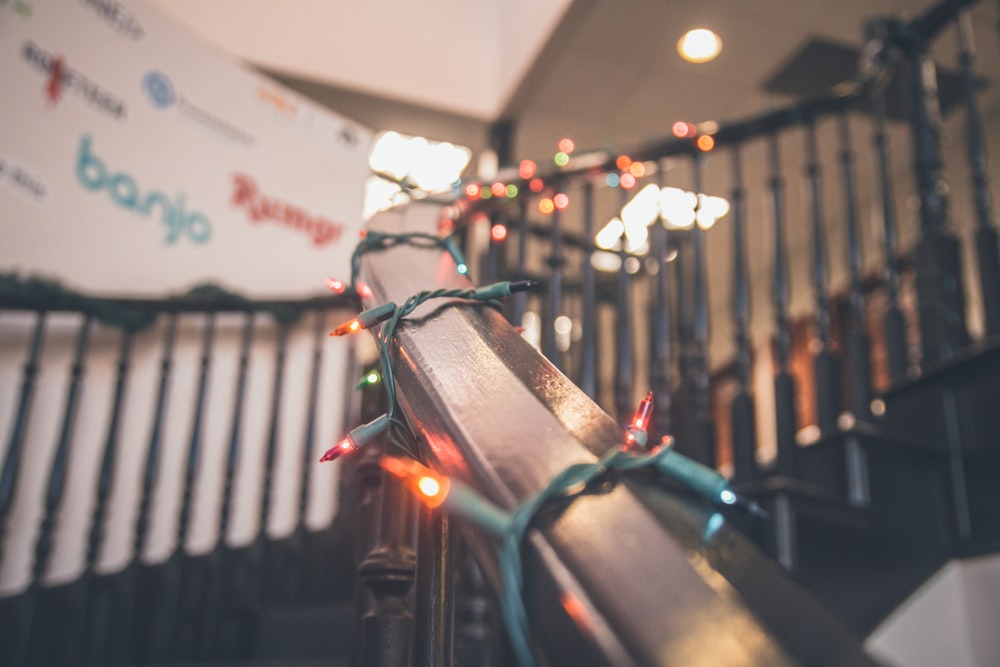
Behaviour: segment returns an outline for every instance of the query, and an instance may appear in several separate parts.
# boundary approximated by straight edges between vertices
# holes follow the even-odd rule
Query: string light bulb
[[[343,294],[347,288],[346,284],[342,281],[329,277],[325,279],[325,286],[332,292],[337,295]]]
[[[649,391],[646,395],[640,402],[634,415],[627,429],[626,438],[626,444],[630,446],[635,446],[645,448],[648,442],[648,428],[654,407],[653,392]]]
[[[326,451],[318,461],[327,462],[335,460],[346,454],[356,451],[387,429],[390,423],[388,415],[384,414],[369,422],[357,427],[352,430],[339,442],[334,446]]]
[[[362,377],[362,378],[356,386],[356,390],[361,390],[380,383],[382,378],[381,374],[377,369],[372,369]]]
[[[400,480],[411,492],[427,506],[432,509],[442,507],[451,513],[467,519],[496,536],[503,536],[509,531],[511,524],[510,515],[467,486],[433,471],[415,460],[384,455],[379,460],[379,464],[384,470]]]
[[[389,302],[364,311],[353,319],[340,325],[329,334],[332,336],[341,336],[357,332],[358,331],[369,328],[387,320],[393,315],[396,309],[396,303]]]

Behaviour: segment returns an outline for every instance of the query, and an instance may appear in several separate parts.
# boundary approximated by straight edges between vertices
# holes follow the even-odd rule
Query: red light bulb
[[[342,281],[328,277],[325,280],[325,284],[328,289],[335,294],[339,295],[344,293],[346,289],[346,285]]]

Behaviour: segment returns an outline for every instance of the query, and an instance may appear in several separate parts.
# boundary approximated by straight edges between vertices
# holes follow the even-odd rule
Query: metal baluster
[[[651,442],[658,442],[661,436],[673,433],[671,416],[672,402],[670,381],[671,377],[671,320],[669,310],[669,295],[668,232],[661,219],[657,219],[652,226],[651,239],[652,254],[657,264],[657,271],[655,277],[651,333],[652,365],[650,372],[651,387],[655,397],[654,427]],[[657,186],[662,190],[665,184],[665,164],[659,163],[657,170]]]
[[[153,420],[145,462],[139,506],[134,527],[131,559],[126,569],[123,587],[122,604],[118,612],[113,653],[118,662],[132,662],[138,655],[147,653],[147,649],[139,637],[145,636],[147,628],[135,618],[141,609],[145,613],[148,608],[145,600],[140,601],[139,574],[148,538],[152,499],[158,475],[160,446],[175,344],[178,315],[172,312],[168,317],[164,335],[157,392],[155,400]],[[147,612],[143,617],[144,623],[149,617]]]
[[[774,471],[779,475],[794,476],[796,468],[796,444],[795,383],[789,368],[791,345],[791,338],[788,314],[789,291],[788,264],[785,233],[784,181],[781,174],[779,137],[773,132],[769,139],[770,188],[772,197],[774,248],[773,302],[775,326],[774,343],[776,370],[774,382],[777,438],[777,458]]]
[[[262,483],[262,493],[259,511],[259,528],[254,545],[258,588],[258,594],[264,596],[268,595],[267,544],[268,528],[272,514],[272,500],[274,481],[274,471],[277,453],[281,406],[283,391],[283,382],[289,326],[287,322],[282,321],[278,323],[276,346],[276,358],[272,389],[272,398]]]
[[[497,241],[493,237],[493,224],[499,224],[506,227],[507,223],[505,216],[503,214],[499,214],[496,220],[491,219],[487,219],[487,239],[486,258],[482,274],[481,282],[484,284],[489,284],[497,281],[498,270],[500,262],[500,254],[502,251],[502,243]]]
[[[108,500],[111,493],[118,450],[119,431],[125,390],[129,369],[134,331],[126,329],[122,331],[117,366],[117,372],[110,419],[98,476],[96,499],[89,532],[83,573],[78,581],[81,617],[73,625],[72,634],[68,643],[71,648],[69,655],[75,656],[92,655],[91,651],[103,644],[108,627],[102,611],[94,608],[93,591],[93,580],[100,549],[103,543]],[[86,648],[83,643],[88,636]]]
[[[973,199],[977,221],[975,237],[980,283],[982,293],[986,334],[993,335],[1000,333],[1000,251],[998,247],[998,233],[993,223],[991,199],[988,176],[986,145],[981,116],[977,100],[972,21],[971,9],[965,8],[959,11],[958,22],[959,51],[963,93],[966,110],[967,149],[973,188]]]
[[[817,409],[817,424],[823,434],[828,434],[836,429],[838,412],[839,382],[837,362],[831,347],[830,326],[831,317],[828,291],[829,271],[823,214],[822,179],[818,153],[817,133],[814,119],[810,117],[806,124],[806,149],[807,159],[806,172],[809,198],[812,239],[812,255],[814,290],[816,304],[815,325],[819,350],[813,358]]]
[[[166,565],[165,584],[162,601],[162,622],[153,645],[153,656],[162,661],[170,658],[185,648],[179,640],[179,630],[188,619],[183,618],[182,595],[185,591],[184,562],[186,546],[190,530],[190,519],[192,510],[194,486],[200,462],[200,453],[202,444],[204,416],[215,324],[215,312],[208,312],[203,326],[202,347],[194,411],[185,466],[181,500],[174,549]]]
[[[919,36],[906,33],[899,35],[909,57],[912,94],[911,129],[914,146],[914,165],[920,205],[920,235],[914,256],[922,348],[923,365],[950,357],[964,347],[969,339],[965,324],[965,298],[963,289],[959,243],[948,224],[947,186],[943,176],[940,148],[941,123],[935,66],[928,53],[928,44]]]
[[[46,317],[46,311],[38,311],[36,315],[27,357],[22,372],[21,386],[14,421],[9,440],[0,477],[0,566],[3,561],[8,515],[13,504],[19,479],[21,459],[37,374],[44,336]]]
[[[750,307],[749,275],[747,263],[746,224],[746,193],[744,188],[740,147],[737,143],[731,150],[732,208],[733,292],[734,334],[736,350],[736,373],[738,388],[731,405],[733,440],[733,450],[734,480],[741,481],[752,479],[757,476],[755,406],[750,390],[751,378]]]
[[[594,186],[589,181],[584,184],[582,192],[583,238],[586,245],[583,254],[581,281],[582,317],[582,332],[580,344],[581,356],[579,386],[591,399],[596,399],[598,390],[597,347],[597,312],[596,289],[596,273],[591,261],[592,247],[594,236]]]
[[[419,525],[417,563],[415,628],[413,654],[413,664],[429,667],[451,667],[453,654],[455,609],[453,604],[455,584],[454,579],[455,558],[452,532],[447,514],[441,510],[421,506],[419,513]]]
[[[614,396],[616,416],[620,424],[627,424],[631,418],[635,407],[634,401],[635,383],[634,337],[632,286],[632,278],[627,269],[627,261],[630,256],[626,249],[626,241],[623,236],[621,243],[620,258],[621,262],[617,279],[615,330],[615,373]],[[628,200],[629,190],[620,187],[621,206],[624,207]]]
[[[22,622],[14,651],[12,664],[19,667],[28,663],[31,640],[38,612],[39,593],[42,587],[42,580],[49,566],[58,513],[64,492],[69,463],[70,447],[84,371],[93,316],[85,314],[77,335],[60,432],[51,466],[45,498],[43,517],[35,543],[29,585],[22,602]]]
[[[210,555],[209,572],[210,580],[201,630],[199,653],[205,658],[219,657],[220,642],[219,631],[220,622],[226,606],[224,602],[228,572],[226,562],[229,549],[227,539],[230,530],[235,478],[240,454],[248,366],[254,331],[254,313],[249,311],[244,314],[244,321],[240,342],[233,411],[229,435],[217,532],[217,541]]]
[[[885,257],[885,278],[887,307],[883,319],[890,381],[895,383],[905,378],[909,364],[905,331],[905,320],[899,305],[899,278],[896,233],[896,216],[891,174],[891,163],[885,127],[885,82],[878,82],[872,90],[872,111],[874,126],[874,141],[876,149],[878,179],[882,213],[883,250]]]

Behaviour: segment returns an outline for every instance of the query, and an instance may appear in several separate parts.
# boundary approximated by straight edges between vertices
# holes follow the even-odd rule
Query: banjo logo
[[[161,222],[167,227],[166,244],[173,244],[183,236],[198,244],[207,242],[211,235],[211,224],[206,216],[198,212],[186,212],[185,207],[185,195],[179,194],[172,199],[159,190],[142,191],[135,178],[123,170],[113,174],[101,159],[93,153],[91,135],[85,135],[81,138],[76,166],[76,175],[81,185],[86,189],[96,193],[106,191],[112,202],[142,218],[147,218],[154,214],[154,209],[159,209]]]

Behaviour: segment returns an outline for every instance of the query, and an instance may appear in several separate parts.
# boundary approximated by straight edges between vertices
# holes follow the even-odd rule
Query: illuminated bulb
[[[491,227],[491,237],[493,241],[498,243],[503,242],[507,238],[508,232],[507,227],[501,224],[496,224]]]
[[[569,154],[573,152],[575,148],[575,145],[572,139],[568,138],[562,138],[558,143],[558,150],[564,153]]]
[[[625,155],[620,155],[616,160],[616,166],[620,171],[624,171],[628,169],[632,162],[630,158]]]
[[[465,191],[466,196],[473,199],[478,197],[480,193],[480,188],[476,183],[471,183],[466,186]]]
[[[356,390],[361,390],[369,386],[377,384],[381,381],[381,374],[376,370],[371,370],[366,374],[356,386]]]
[[[606,184],[610,187],[618,187],[620,182],[619,174],[613,173],[608,173],[605,179]]]
[[[626,172],[620,176],[620,184],[622,188],[626,189],[630,189],[636,186],[636,178],[630,173]]]
[[[339,295],[344,293],[346,289],[346,285],[342,281],[327,277],[325,280],[325,284],[328,289],[335,294]]]
[[[330,462],[363,446],[385,430],[389,425],[389,417],[384,414],[369,422],[357,427],[348,433],[345,438],[324,453],[319,462]]]
[[[567,208],[569,204],[569,198],[567,194],[563,193],[559,193],[554,196],[553,201],[554,207],[559,210],[563,210]]]
[[[556,153],[553,159],[554,163],[559,167],[565,167],[569,164],[570,160],[569,155],[565,152],[559,151],[561,152]]]
[[[438,495],[442,489],[440,483],[432,477],[425,476],[420,478],[417,483],[417,487],[424,496],[428,498],[432,498]]]
[[[633,162],[629,167],[629,173],[635,177],[640,178],[645,175],[645,165],[641,162]]]
[[[535,178],[530,181],[529,186],[530,191],[534,193],[540,193],[544,188],[544,180],[537,178]]]
[[[632,427],[638,429],[647,430],[654,405],[653,400],[653,394],[651,390],[641,401],[632,420]]]
[[[512,184],[506,186],[506,197],[511,199],[517,197],[519,190],[517,186]]]
[[[678,52],[685,61],[698,64],[709,62],[718,56],[722,49],[722,42],[718,35],[709,29],[692,29],[682,36],[677,45]]]
[[[329,334],[332,336],[341,336],[357,332],[362,329],[367,329],[390,318],[395,313],[396,305],[391,302],[376,307],[362,312],[355,318],[345,323],[340,325]]]
[[[552,199],[547,197],[539,200],[538,205],[538,211],[544,215],[549,215],[554,211],[555,207],[554,203]]]
[[[522,160],[519,165],[519,176],[523,179],[529,179],[533,177],[536,171],[537,167],[536,163],[531,160]]]
[[[682,121],[678,121],[673,124],[672,128],[672,132],[675,137],[679,138],[683,138],[687,136],[687,123]]]
[[[483,187],[480,191],[479,195],[481,199],[488,199],[492,198],[492,189],[490,188]]]
[[[363,282],[359,282],[357,286],[357,290],[359,295],[366,299],[373,299],[373,293],[371,289],[367,284]]]
[[[457,272],[462,275],[466,275],[468,272],[468,266],[463,262],[464,263],[459,263],[456,268]]]
[[[428,507],[433,508],[439,507],[446,499],[450,490],[450,481],[444,477],[437,475],[432,471],[415,460],[388,456],[381,456],[378,464],[387,472],[399,479],[411,489]]]
[[[709,135],[703,135],[698,138],[696,143],[699,149],[705,152],[711,151],[715,145],[715,141],[713,137]]]
[[[491,190],[493,196],[498,197],[502,197],[506,195],[506,184],[498,182],[492,185]]]

